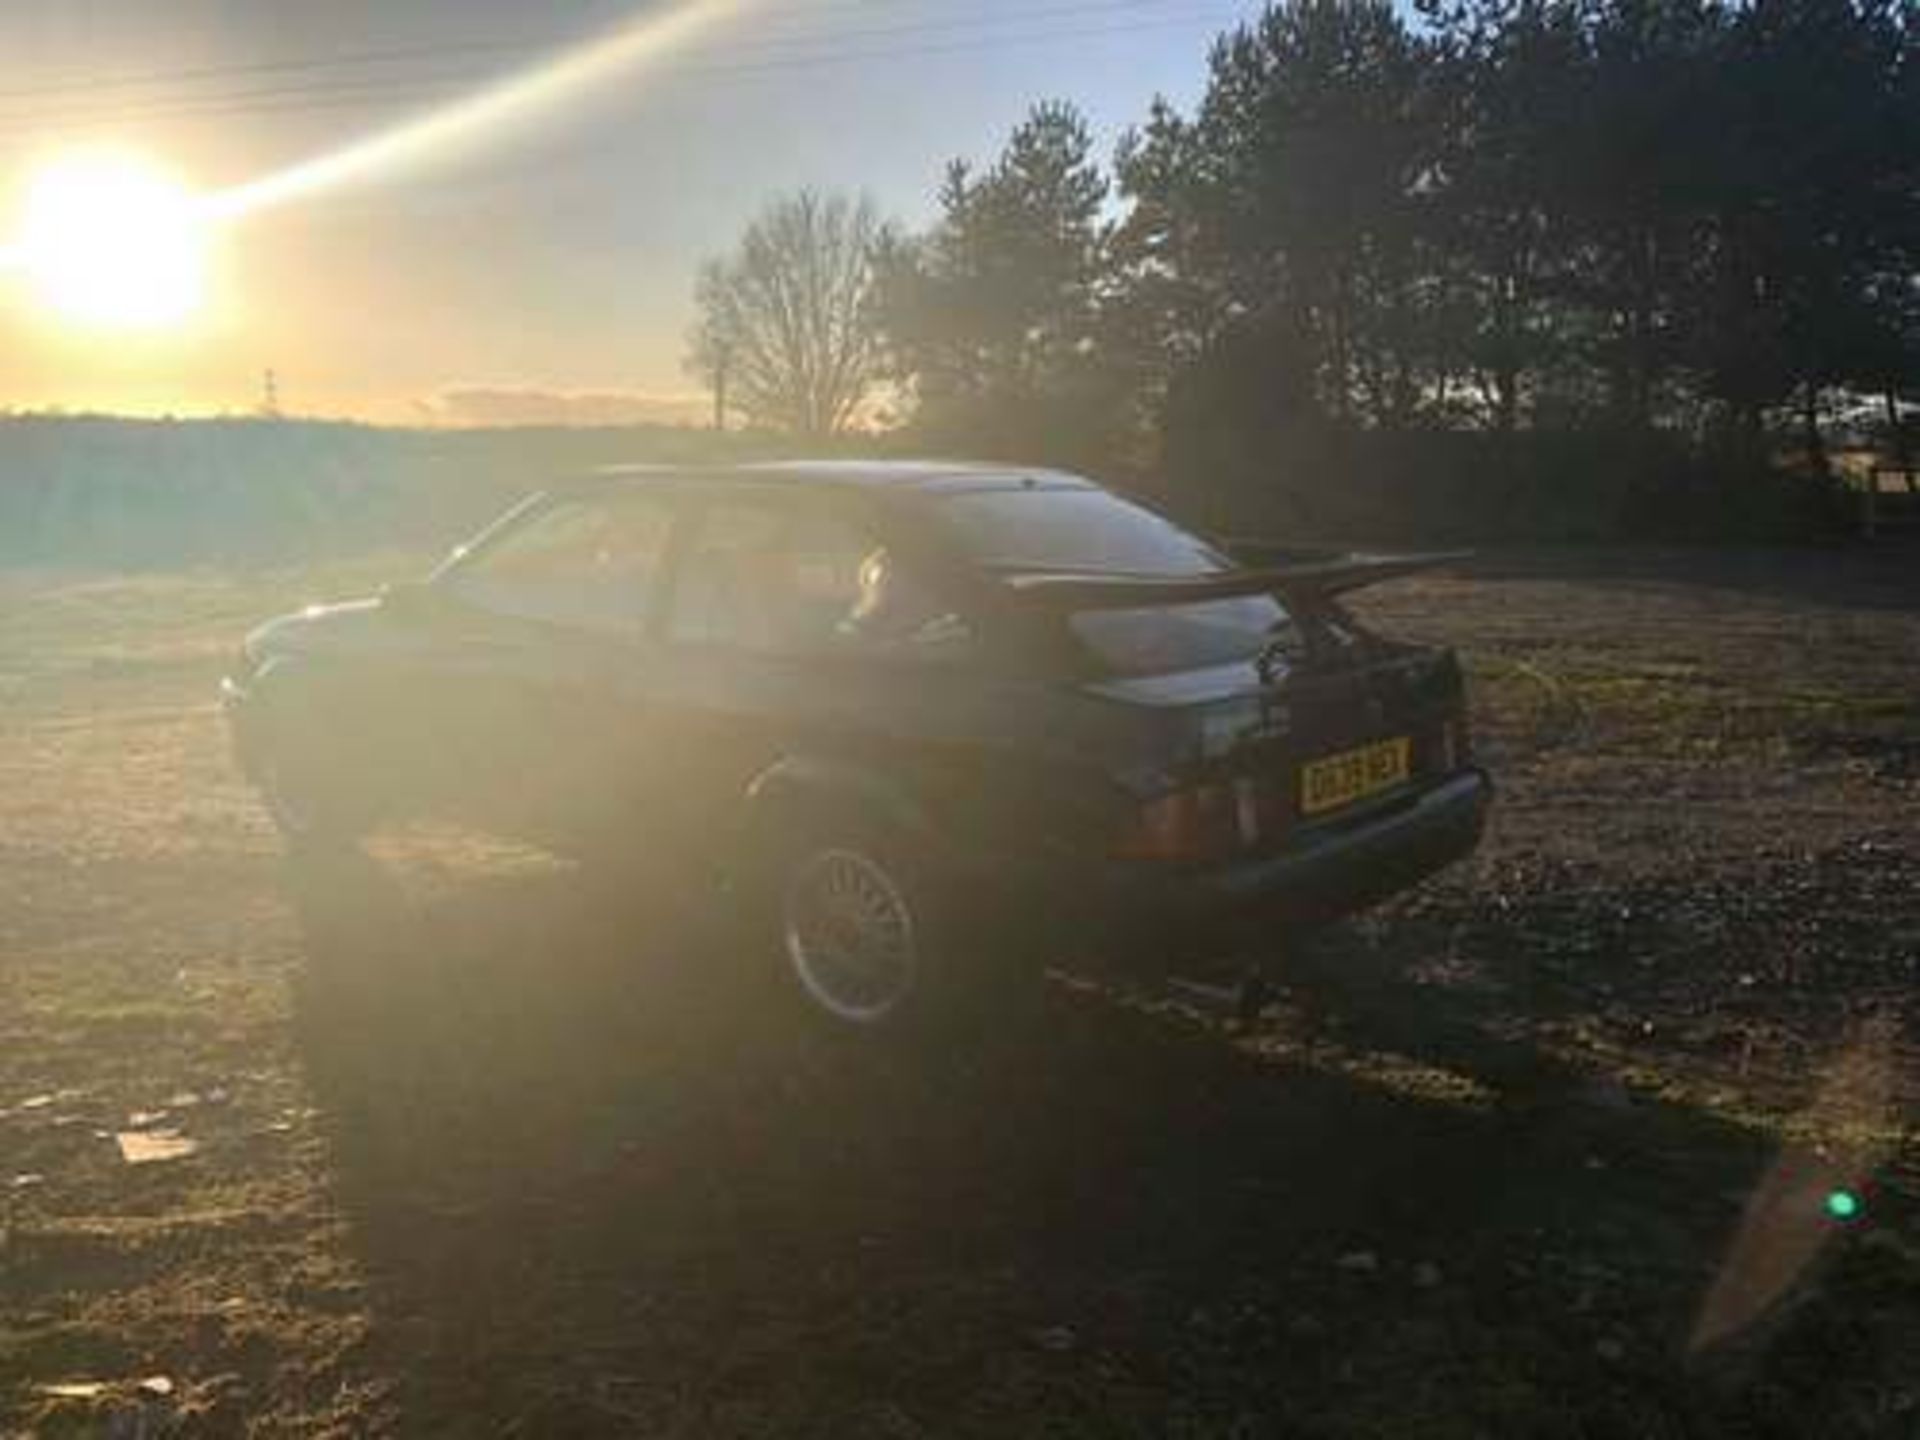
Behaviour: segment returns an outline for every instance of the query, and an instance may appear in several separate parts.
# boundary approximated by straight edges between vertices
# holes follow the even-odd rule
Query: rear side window
[[[1074,636],[1092,655],[1104,674],[1124,677],[1165,673],[1249,661],[1274,640],[1290,641],[1295,633],[1290,615],[1277,599],[1266,594],[1150,607],[1080,611],[1067,621]]]
[[[935,512],[969,558],[988,567],[1073,571],[1110,571],[1168,577],[1213,574],[1229,568],[1229,560],[1210,545],[1154,512],[1101,489],[1042,486],[961,491],[939,497]]]

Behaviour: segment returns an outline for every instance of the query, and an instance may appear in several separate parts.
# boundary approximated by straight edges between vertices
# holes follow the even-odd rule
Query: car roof
[[[992,462],[917,460],[838,460],[828,459],[709,465],[634,464],[606,466],[576,477],[570,483],[588,486],[625,482],[652,483],[748,484],[760,486],[797,486],[932,493],[981,490],[1046,488],[1096,489],[1094,482],[1065,471]]]

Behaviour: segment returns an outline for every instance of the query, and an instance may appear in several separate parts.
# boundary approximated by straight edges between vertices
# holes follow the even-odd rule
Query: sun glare
[[[192,194],[162,168],[138,155],[115,151],[80,151],[60,155],[43,164],[29,179],[15,255],[42,301],[68,322],[104,329],[161,329],[180,325],[199,311],[205,295],[206,223]]]
[[[394,169],[454,144],[544,116],[666,54],[692,34],[737,9],[741,0],[683,0],[666,8],[650,6],[628,24],[517,75],[389,128],[226,191],[195,195],[165,170],[136,152],[102,148],[62,151],[29,175],[18,231],[0,250],[0,269],[23,278],[49,311],[75,330],[160,331],[180,328],[200,311],[205,299],[209,238],[216,227],[262,208]]]

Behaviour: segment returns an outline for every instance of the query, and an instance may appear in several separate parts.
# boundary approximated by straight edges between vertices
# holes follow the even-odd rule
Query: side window
[[[539,512],[461,566],[448,580],[459,597],[489,613],[637,635],[645,624],[654,586],[666,552],[674,516],[673,503],[661,496],[613,495],[560,502]]]
[[[806,508],[752,500],[723,500],[708,504],[679,574],[668,631],[672,639],[777,654],[861,651],[894,654],[956,655],[970,648],[971,636],[961,618],[913,580],[882,545],[846,519]]]

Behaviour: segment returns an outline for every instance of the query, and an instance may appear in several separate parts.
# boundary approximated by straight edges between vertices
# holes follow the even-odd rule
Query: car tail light
[[[1142,805],[1129,820],[1113,847],[1115,858],[1194,862],[1217,860],[1260,843],[1277,825],[1276,809],[1252,777],[1240,777],[1230,781],[1216,781],[1174,791]]]

